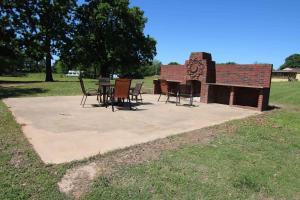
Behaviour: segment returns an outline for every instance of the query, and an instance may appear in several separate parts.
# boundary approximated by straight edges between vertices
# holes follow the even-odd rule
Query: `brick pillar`
[[[230,94],[229,105],[231,106],[235,104],[235,92],[234,87],[231,87],[230,90]]]
[[[259,90],[258,103],[258,110],[263,111],[268,109],[269,103],[269,97],[270,89],[268,88],[263,88],[265,89],[261,89]]]
[[[258,110],[262,111],[263,109],[263,102],[264,98],[263,89],[261,89],[259,90],[258,103]]]
[[[208,90],[208,85],[204,83],[201,83],[201,88],[200,101],[203,103],[208,103],[208,92],[209,88]]]
[[[214,99],[214,93],[213,86],[209,85],[210,84],[201,83],[201,88],[200,101],[203,103],[212,103],[214,102],[213,97]]]
[[[160,88],[160,81],[158,80],[153,80],[154,88],[154,89],[153,93],[156,94],[160,94],[161,93]]]

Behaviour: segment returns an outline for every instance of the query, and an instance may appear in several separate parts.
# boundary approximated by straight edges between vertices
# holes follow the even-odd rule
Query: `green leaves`
[[[39,61],[46,58],[46,68],[47,76],[46,80],[52,81],[51,61],[52,54],[58,55],[68,39],[70,40],[72,29],[72,25],[74,18],[74,10],[76,6],[76,0],[70,0],[63,1],[55,0],[51,1],[47,0],[34,0],[32,1],[5,1],[1,6],[1,21],[9,21],[10,27],[16,34],[16,38],[19,42],[17,47],[29,57],[37,61]]]
[[[87,69],[97,64],[100,68],[101,75],[107,76],[111,73],[118,71],[122,72],[137,68],[150,62],[156,54],[156,42],[153,38],[144,35],[143,31],[147,20],[143,15],[143,11],[136,7],[130,8],[128,0],[106,0],[100,1],[92,0],[78,8],[76,32],[72,44],[73,49],[69,52],[65,51],[66,55],[62,57],[73,57],[72,63],[85,65]]]
[[[300,54],[294,54],[290,56],[285,59],[285,63],[280,67],[280,69],[289,68],[300,68]]]
[[[8,38],[17,38],[19,42],[16,46],[29,57],[37,62],[43,59],[46,61],[46,80],[51,82],[52,78],[51,60],[53,55],[60,56],[60,59],[67,68],[74,68],[74,66],[84,66],[88,71],[91,67],[94,72],[100,71],[103,77],[115,72],[126,72],[129,70],[137,70],[140,66],[145,65],[151,62],[156,54],[156,41],[143,33],[147,20],[144,16],[144,12],[137,7],[129,8],[129,0],[91,0],[77,8],[76,0],[69,0],[63,1],[55,0],[51,1],[47,0],[34,0],[25,2],[15,1],[6,1],[1,7],[1,22],[11,29],[6,31],[8,35],[12,33],[17,33]]]

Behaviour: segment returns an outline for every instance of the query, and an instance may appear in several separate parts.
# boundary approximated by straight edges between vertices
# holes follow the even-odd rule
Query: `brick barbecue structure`
[[[211,54],[202,52],[191,53],[189,60],[183,65],[165,65],[161,67],[160,79],[171,80],[175,80],[180,81],[183,85],[190,81],[196,81],[198,84],[195,91],[200,97],[200,101],[204,103],[219,103],[234,106],[240,106],[248,108],[253,108],[262,111],[268,108],[272,72],[273,64],[233,64],[228,65],[216,64],[212,59]],[[159,94],[160,90],[159,80],[154,80],[154,93]]]

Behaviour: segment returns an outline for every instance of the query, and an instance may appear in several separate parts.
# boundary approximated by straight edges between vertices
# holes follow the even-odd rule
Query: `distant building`
[[[272,73],[272,81],[276,82],[287,81],[295,81],[300,80],[300,69],[298,68],[286,68],[282,70],[274,70]]]
[[[296,72],[297,73],[296,78],[296,79],[300,81],[300,68],[286,68],[282,70],[287,71]]]

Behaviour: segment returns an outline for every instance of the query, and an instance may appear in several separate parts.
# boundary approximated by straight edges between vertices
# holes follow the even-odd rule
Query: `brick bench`
[[[209,89],[209,100],[207,100],[211,103],[219,103],[226,104],[232,106],[244,107],[261,111],[266,110],[268,106],[268,101],[270,90],[270,88],[259,86],[254,86],[234,84],[212,83],[208,83]]]

